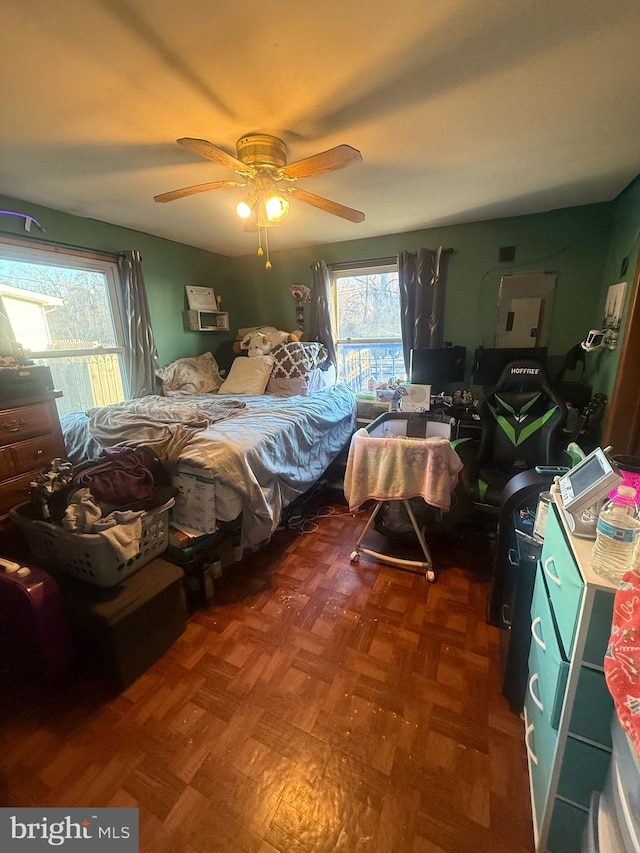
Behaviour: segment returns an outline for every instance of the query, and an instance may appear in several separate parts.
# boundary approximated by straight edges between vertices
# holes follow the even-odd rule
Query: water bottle
[[[596,530],[596,539],[592,552],[592,568],[595,573],[617,585],[619,584],[624,573],[632,567],[634,549],[640,530],[640,522],[636,500],[636,490],[629,486],[620,485],[612,499],[605,504],[599,515]]]

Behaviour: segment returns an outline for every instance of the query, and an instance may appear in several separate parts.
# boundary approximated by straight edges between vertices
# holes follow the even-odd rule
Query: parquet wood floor
[[[315,533],[279,532],[265,549],[226,569],[212,605],[191,615],[186,632],[163,657],[121,695],[109,695],[98,678],[79,677],[41,694],[22,687],[5,699],[1,726],[0,802],[14,806],[139,806],[141,853],[338,853],[478,853],[529,853],[533,848],[529,793],[521,719],[511,713],[500,691],[499,631],[485,623],[490,543],[479,539],[433,541],[438,581],[431,586],[423,576],[383,565],[364,555],[356,566],[348,559],[365,520],[336,502],[334,515],[321,519]]]

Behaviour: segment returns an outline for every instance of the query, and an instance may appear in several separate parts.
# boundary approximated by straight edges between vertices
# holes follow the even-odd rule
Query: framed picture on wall
[[[619,282],[619,283],[609,286],[607,296],[601,328],[604,333],[603,341],[602,345],[610,349],[615,349],[617,344],[623,311],[624,309],[627,282]]]
[[[616,284],[609,286],[602,325],[602,328],[613,331],[617,333],[620,328],[626,294],[627,282],[621,282]]]
[[[215,294],[213,288],[198,286],[186,285],[185,288],[189,310],[214,311],[218,310]]]

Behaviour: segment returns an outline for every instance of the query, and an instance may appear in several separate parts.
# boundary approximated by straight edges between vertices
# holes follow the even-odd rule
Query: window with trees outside
[[[121,401],[127,397],[127,385],[123,362],[123,340],[120,303],[118,297],[118,264],[73,251],[39,249],[0,242],[0,299],[18,344],[22,346],[26,358],[39,365],[47,365],[51,370],[55,388],[61,390],[64,396],[57,401],[60,415]]]
[[[333,268],[333,295],[338,379],[347,383],[357,393],[370,393],[392,381],[400,379],[407,380],[403,356],[401,330],[401,313],[397,262],[393,262],[374,265]]]

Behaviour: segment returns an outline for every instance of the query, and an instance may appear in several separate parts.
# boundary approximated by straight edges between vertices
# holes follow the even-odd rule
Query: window
[[[333,269],[333,288],[336,347],[339,379],[348,383],[357,393],[371,392],[392,380],[406,379],[402,345],[398,268],[395,260],[382,264]]]
[[[123,400],[128,395],[123,363],[123,341],[120,306],[118,298],[118,271],[116,263],[84,255],[80,252],[18,246],[0,241],[0,299],[17,341],[23,348],[27,357],[37,364],[46,365],[51,369],[54,385],[65,395],[57,401],[60,414],[81,410]]]

